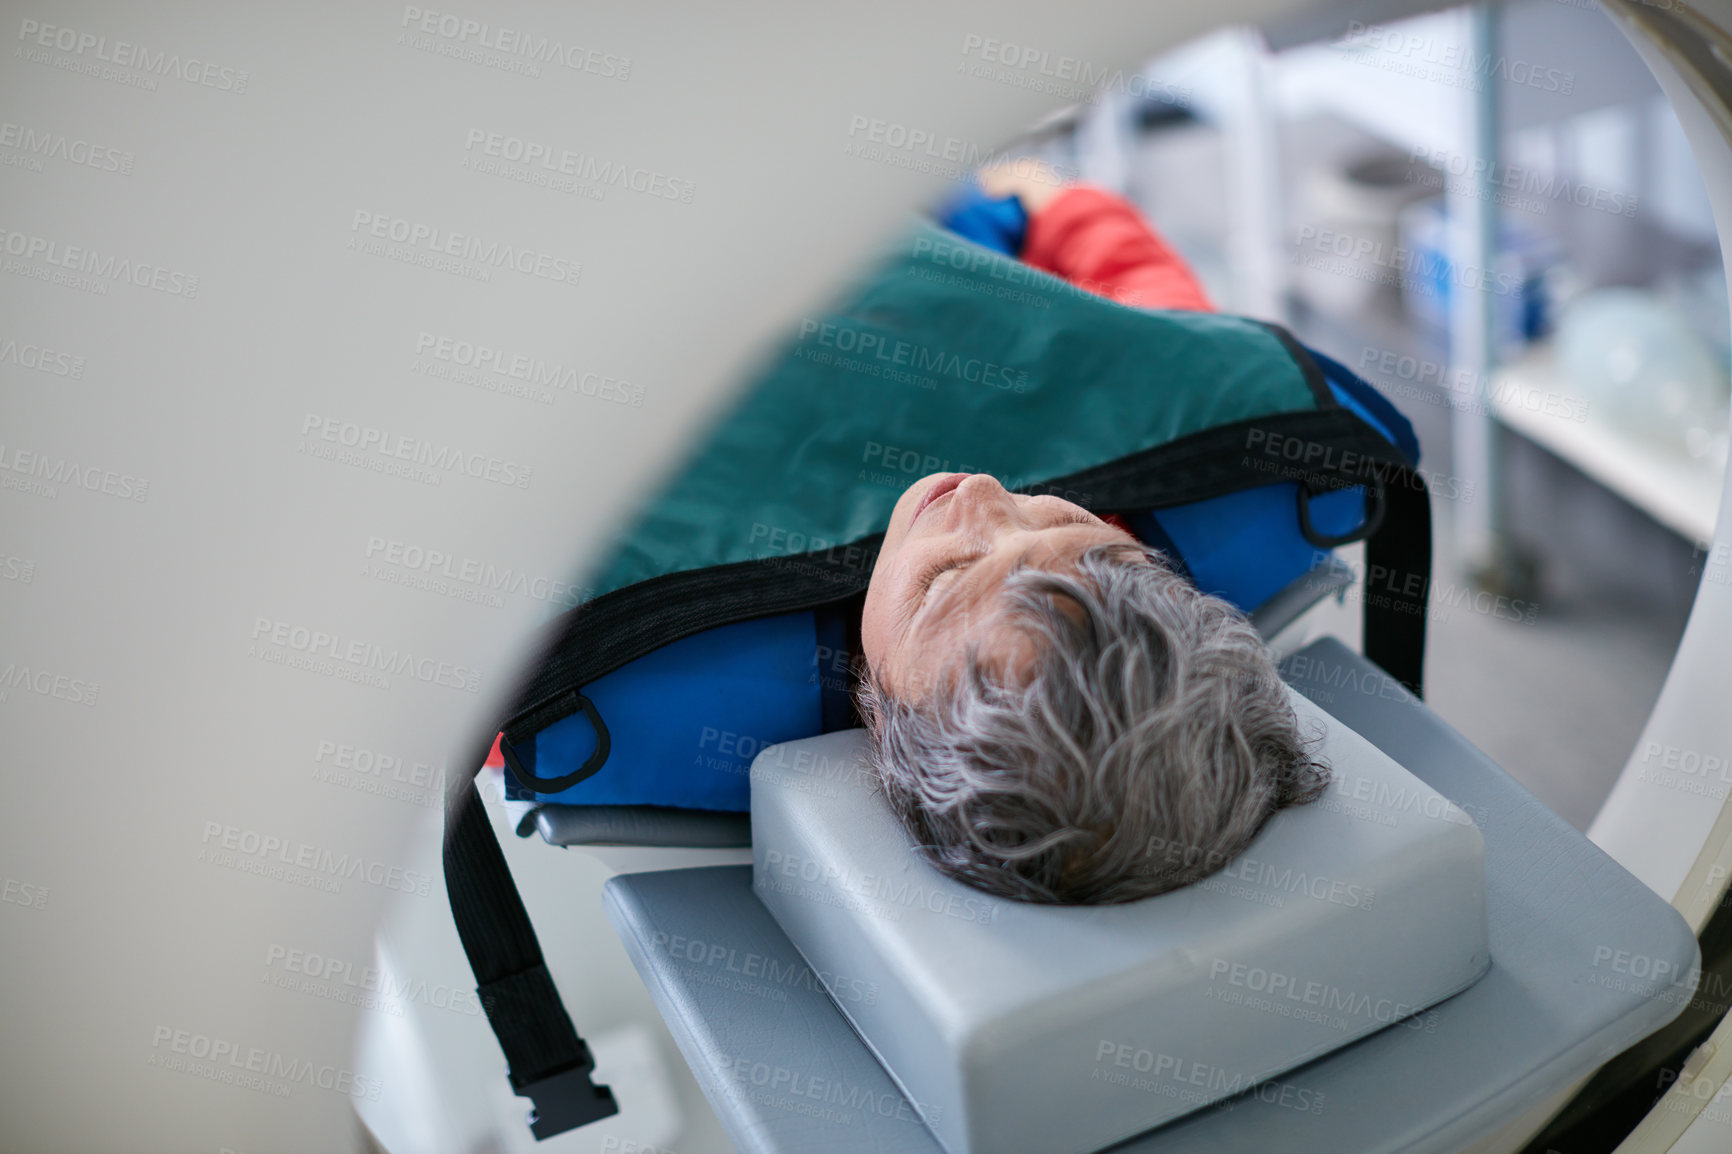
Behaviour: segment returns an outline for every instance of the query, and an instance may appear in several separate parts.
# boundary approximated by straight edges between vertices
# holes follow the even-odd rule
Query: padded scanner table
[[[1282,668],[1290,684],[1472,816],[1484,836],[1491,969],[1476,984],[1407,1023],[1395,1025],[1231,1098],[1113,1147],[1118,1151],[1213,1154],[1221,1150],[1454,1151],[1570,1084],[1677,1015],[1690,998],[1699,954],[1681,915],[1541,803],[1374,665],[1327,637],[1288,659]],[[940,1154],[941,1148],[753,892],[751,867],[743,865],[625,875],[608,882],[605,902],[627,949],[734,1144],[749,1154],[801,1154],[806,1151]],[[1621,950],[1667,964],[1680,981],[1653,989],[1633,984],[1608,961]],[[693,962],[688,944],[701,942],[703,962]]]

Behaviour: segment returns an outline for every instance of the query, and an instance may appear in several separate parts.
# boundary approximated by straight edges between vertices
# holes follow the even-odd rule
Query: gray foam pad
[[[1127,1154],[1216,1154],[1223,1150],[1455,1152],[1671,1020],[1689,1000],[1698,957],[1694,938],[1678,913],[1550,811],[1379,670],[1330,638],[1310,645],[1283,666],[1290,682],[1472,816],[1484,835],[1491,969],[1467,990],[1401,1023],[1114,1148]],[[623,940],[734,1143],[749,1154],[793,1154],[818,1148],[838,1154],[930,1154],[941,1147],[836,1006],[839,1000],[876,998],[883,993],[855,973],[814,974],[750,889],[751,871],[742,865],[622,876],[608,882],[606,904]],[[1673,986],[1643,987],[1610,968],[1619,950],[1638,954],[1682,976]],[[1186,1080],[1138,1070],[1134,1051],[1123,1074],[1152,1096],[1185,1093]],[[1062,1115],[1072,1106],[1049,1095],[1044,1106]]]
[[[1293,692],[1293,705],[1305,732],[1318,734],[1336,786],[1317,803],[1277,811],[1243,852],[1203,881],[1156,897],[1116,905],[1056,906],[996,898],[943,875],[923,859],[882,795],[867,762],[864,730],[843,731],[767,748],[754,762],[752,816],[756,893],[811,967],[865,981],[880,991],[871,1001],[838,998],[838,1005],[951,1154],[1085,1154],[1233,1094],[1431,1006],[1475,981],[1488,968],[1482,836],[1464,813],[1320,708]],[[1175,863],[1196,861],[1207,847],[1154,846]]]
[[[1264,640],[1269,640],[1321,601],[1355,584],[1356,575],[1352,567],[1331,555],[1327,560],[1294,580],[1271,596],[1248,616]]]
[[[742,813],[729,813],[650,806],[592,806],[542,805],[533,811],[533,827],[551,845],[648,846],[699,848],[747,847],[751,843],[749,815]],[[527,836],[531,828],[522,828],[519,835]]]

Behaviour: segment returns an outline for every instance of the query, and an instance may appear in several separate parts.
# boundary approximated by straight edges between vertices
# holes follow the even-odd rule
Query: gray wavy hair
[[[1314,800],[1328,784],[1328,766],[1313,757],[1269,653],[1247,618],[1225,600],[1201,593],[1147,545],[1108,544],[1089,547],[1071,572],[1020,566],[1004,582],[1003,614],[1035,643],[1032,670],[1020,678],[989,675],[974,644],[963,668],[906,700],[893,695],[869,668],[863,671],[856,699],[871,739],[871,757],[889,801],[925,856],[942,872],[979,890],[1014,899],[1053,904],[1118,903],[1153,896],[1207,877],[1240,853],[1277,809]]]

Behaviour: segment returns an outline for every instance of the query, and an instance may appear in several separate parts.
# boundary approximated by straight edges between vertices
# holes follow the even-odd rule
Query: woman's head
[[[1056,497],[1011,495],[987,475],[942,474],[917,481],[897,504],[869,588],[861,626],[867,669],[859,697],[888,799],[934,864],[952,876],[994,894],[1046,903],[1124,902],[1164,892],[1209,875],[1237,855],[1276,809],[1312,799],[1326,784],[1326,769],[1309,757],[1283,684],[1252,625],[1227,602],[1203,594],[1129,534]]]
[[[939,675],[960,672],[964,651],[975,645],[992,671],[1009,676],[1028,654],[1022,637],[995,629],[1004,612],[1004,578],[1022,565],[1061,570],[1095,544],[1137,549],[1136,538],[1057,496],[1028,496],[1009,493],[989,474],[940,473],[915,481],[897,502],[873,571],[862,616],[862,653],[879,685],[908,700],[926,695]]]

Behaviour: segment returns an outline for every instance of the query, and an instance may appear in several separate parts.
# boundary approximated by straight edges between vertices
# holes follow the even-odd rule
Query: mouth
[[[971,474],[963,473],[951,473],[932,486],[923,497],[910,520],[910,527],[929,506],[938,498],[954,490]]]

